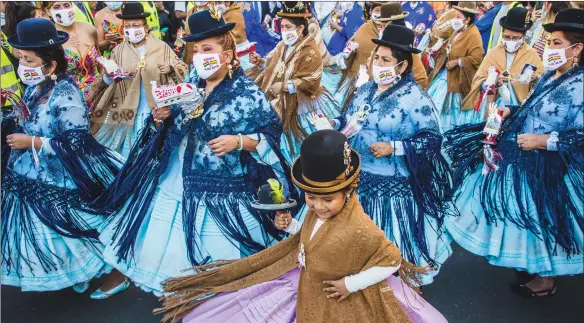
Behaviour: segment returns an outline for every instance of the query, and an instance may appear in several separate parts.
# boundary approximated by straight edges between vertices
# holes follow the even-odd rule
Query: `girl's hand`
[[[394,148],[392,147],[390,143],[384,142],[378,142],[370,146],[371,153],[377,158],[382,158],[388,156],[389,156],[394,152]]]
[[[346,287],[344,278],[341,279],[336,281],[325,281],[322,283],[329,285],[331,285],[331,287],[324,288],[323,291],[329,293],[326,298],[338,298],[337,302],[340,302],[346,299],[350,294],[350,293]]]
[[[282,87],[282,82],[276,82],[271,86],[269,90],[270,94],[274,97],[281,93]]]
[[[31,148],[32,146],[32,140],[31,136],[21,133],[16,133],[18,134],[14,134],[8,135],[6,141],[12,150],[13,149],[18,150]]]
[[[251,54],[250,52],[249,59],[250,63],[257,66],[262,65],[262,57],[258,54],[256,52],[252,52]]]
[[[239,146],[239,140],[238,136],[230,135],[223,135],[219,137],[210,141],[208,144],[213,152],[217,157],[221,157],[231,152]]]
[[[168,64],[158,64],[157,66],[161,74],[169,74],[172,70],[171,66]]]
[[[549,135],[545,134],[544,135],[534,134],[522,134],[517,137],[517,141],[519,148],[525,151],[530,151],[536,149],[547,150],[547,139],[549,139]]]
[[[292,215],[289,213],[285,213],[282,211],[277,211],[274,223],[275,221],[275,226],[280,230],[285,231],[288,227],[290,224],[292,220]]]
[[[511,112],[510,108],[506,107],[499,107],[498,109],[502,111],[503,111],[502,117],[503,119],[507,119],[511,113]]]
[[[458,60],[451,60],[446,63],[446,67],[449,71],[450,70],[458,66]]]

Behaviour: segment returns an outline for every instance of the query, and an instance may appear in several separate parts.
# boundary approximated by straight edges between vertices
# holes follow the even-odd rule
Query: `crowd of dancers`
[[[526,297],[550,297],[558,291],[554,277],[584,273],[584,11],[578,2],[500,2],[489,8],[478,2],[337,2],[193,2],[186,5],[185,31],[160,28],[165,7],[151,2],[109,2],[95,14],[85,2],[0,3],[6,22],[2,31],[2,227],[2,284],[20,287],[24,291],[51,291],[70,288],[85,294],[91,280],[106,274],[101,287],[90,294],[91,299],[107,299],[135,285],[162,298],[163,321],[201,322],[442,322],[447,320],[417,293],[447,269],[452,242],[496,265],[514,269],[518,278],[511,291]],[[173,84],[177,103],[161,104],[156,90]]]

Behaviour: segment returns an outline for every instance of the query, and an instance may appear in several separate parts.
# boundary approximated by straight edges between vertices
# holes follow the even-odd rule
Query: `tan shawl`
[[[447,58],[440,62],[436,62],[435,70],[439,70],[444,67],[447,61],[456,60],[461,59],[462,67],[457,66],[447,71],[448,92],[453,93],[460,93],[463,98],[469,93],[472,84],[472,80],[483,58],[484,52],[482,45],[482,41],[480,33],[475,25],[472,25],[460,30],[450,38],[446,47],[452,48]]]
[[[259,75],[254,79],[266,93],[271,101],[277,100],[275,108],[282,120],[283,129],[286,133],[290,131],[296,139],[302,139],[307,135],[298,124],[298,105],[301,100],[311,107],[311,101],[320,95],[324,90],[320,83],[323,67],[320,52],[310,32],[309,35],[298,40],[297,44],[291,48],[292,52],[286,60],[286,52],[290,48],[281,40],[276,47],[266,58],[266,68],[260,72],[259,68],[255,66],[247,70],[248,75]],[[277,82],[282,82],[282,89],[280,93],[270,93],[269,88]],[[296,93],[292,94],[288,93],[286,84],[290,80],[295,85]]]
[[[246,31],[244,18],[241,10],[241,6],[233,2],[224,14],[224,20],[228,23],[234,23],[236,24],[232,32],[234,35],[237,44],[243,43],[247,41]]]
[[[501,73],[507,69],[512,78],[517,78],[527,63],[536,66],[536,74],[541,75],[544,71],[544,67],[538,55],[536,50],[524,43],[518,50],[510,68],[506,68],[506,52],[503,44],[500,44],[488,52],[474,77],[470,93],[465,97],[462,103],[462,110],[472,110],[479,99],[481,91],[481,86],[487,78],[488,74],[488,70],[491,66],[495,66]],[[520,102],[526,98],[533,84],[525,84],[513,81],[512,86],[517,97]],[[488,102],[494,101],[497,95],[488,95]]]
[[[179,59],[168,45],[150,33],[146,41],[145,68],[137,69],[140,62],[140,54],[126,39],[112,51],[110,59],[114,60],[124,72],[136,72],[136,77],[111,84],[106,90],[91,117],[92,125],[92,133],[96,133],[104,124],[113,125],[125,124],[129,126],[133,125],[140,98],[140,83],[142,83],[145,89],[149,107],[155,107],[155,103],[151,93],[151,81],[155,81],[160,85],[173,83],[173,75],[178,82],[182,81],[187,72],[187,66]],[[161,74],[158,68],[158,64],[169,64],[173,69],[173,74],[165,75]]]
[[[313,18],[310,18],[308,28],[309,32],[313,37],[319,49],[321,55],[322,61],[324,67],[329,66],[332,57],[329,52],[323,39],[321,30],[317,20]]]
[[[317,217],[311,210],[307,215],[300,232],[259,253],[237,261],[220,263],[214,266],[229,264],[220,268],[208,270],[195,275],[171,279],[164,283],[165,293],[171,293],[166,297],[162,297],[164,308],[155,312],[167,312],[162,321],[181,319],[204,300],[195,300],[208,292],[217,293],[236,291],[264,282],[273,280],[297,267],[297,257],[301,244],[305,249],[306,270],[302,269],[299,282],[296,315],[297,321],[301,323],[328,322],[411,322],[385,280],[360,291],[353,293],[344,301],[338,302],[326,298],[324,280],[337,280],[360,272],[375,266],[396,266],[401,264],[399,272],[401,278],[407,283],[412,283],[417,274],[425,271],[402,260],[399,249],[386,238],[383,233],[364,212],[354,193],[340,213],[325,222],[311,240],[310,239]]]

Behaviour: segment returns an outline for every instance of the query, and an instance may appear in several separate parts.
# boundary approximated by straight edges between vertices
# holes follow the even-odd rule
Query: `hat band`
[[[347,178],[343,181],[333,186],[325,187],[315,187],[304,185],[303,183],[299,183],[293,176],[293,183],[297,186],[302,190],[311,193],[322,194],[333,193],[341,190],[347,187],[357,180],[358,176],[360,172],[360,164],[358,164],[353,174]],[[318,182],[321,183],[323,182]]]
[[[331,181],[323,182],[313,181],[309,179],[303,174],[302,175],[303,180],[307,182],[309,184],[316,187],[328,187],[340,184],[341,183],[346,180],[347,175],[346,177],[344,170],[335,180]]]

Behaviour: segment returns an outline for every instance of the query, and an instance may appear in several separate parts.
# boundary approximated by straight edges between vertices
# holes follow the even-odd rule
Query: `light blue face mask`
[[[122,2],[115,1],[113,2],[105,2],[106,6],[112,10],[117,10],[121,7],[122,3]]]

